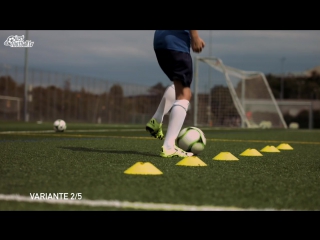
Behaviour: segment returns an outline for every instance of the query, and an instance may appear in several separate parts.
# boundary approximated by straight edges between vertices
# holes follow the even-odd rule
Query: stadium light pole
[[[27,109],[28,93],[27,85],[28,79],[28,47],[25,47],[25,55],[24,72],[24,116],[25,122],[28,122],[28,113]],[[28,31],[27,29],[25,35],[25,40],[28,40]]]
[[[208,125],[211,126],[211,68],[209,65],[208,80],[208,87],[209,91],[208,98]],[[209,37],[209,57],[212,57],[212,30],[210,30],[209,33],[210,34]]]
[[[286,59],[287,58],[283,57],[279,60],[281,60],[281,84],[280,88],[281,86],[280,93],[280,99],[283,100],[284,94],[284,62]]]

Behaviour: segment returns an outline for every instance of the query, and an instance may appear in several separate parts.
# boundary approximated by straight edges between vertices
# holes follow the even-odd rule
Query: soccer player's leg
[[[166,90],[155,113],[148,123],[146,125],[146,129],[151,135],[152,136],[161,140],[164,139],[164,135],[162,129],[162,124],[164,116],[164,115],[168,114],[175,100],[175,89],[174,84],[171,84]]]
[[[188,109],[189,101],[185,99],[181,100],[176,100],[171,110],[166,138],[162,147],[160,154],[160,156],[169,158],[172,157],[184,157],[193,156],[194,154],[190,152],[186,152],[183,150],[177,147],[175,144],[176,139],[181,129],[185,119],[187,110]]]
[[[176,139],[184,123],[189,106],[191,97],[191,85],[193,73],[193,67],[191,55],[188,53],[174,51],[170,51],[167,53],[171,56],[169,58],[172,64],[168,71],[167,75],[172,77],[169,79],[174,82],[175,88],[175,93],[176,99],[170,111],[168,127],[165,140],[160,153],[160,156],[165,157],[172,157],[176,156],[181,157],[186,157],[194,155],[192,152],[186,152],[176,146]]]

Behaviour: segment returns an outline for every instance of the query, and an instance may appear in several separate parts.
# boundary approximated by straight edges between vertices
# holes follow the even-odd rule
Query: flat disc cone
[[[243,156],[263,156],[260,152],[255,149],[250,149],[250,148],[246,150],[239,155]]]
[[[259,151],[261,152],[280,152],[279,149],[275,148],[277,147],[271,146],[268,146],[264,147],[264,148]]]
[[[293,150],[293,149],[289,144],[283,143],[279,145],[278,144],[277,149],[282,150]]]
[[[207,164],[205,163],[197,157],[195,156],[190,156],[192,157],[187,157],[178,162],[176,165],[185,166],[207,166]]]
[[[126,174],[147,175],[159,175],[163,174],[160,170],[155,167],[155,166],[148,162],[138,162],[132,166],[125,171],[123,172]]]
[[[229,152],[221,152],[212,159],[214,160],[228,160],[226,161],[240,160],[237,158]]]

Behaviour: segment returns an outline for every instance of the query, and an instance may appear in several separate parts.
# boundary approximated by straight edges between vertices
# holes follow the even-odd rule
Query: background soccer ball
[[[53,128],[55,132],[64,132],[66,130],[67,126],[65,121],[61,119],[57,119],[53,124]]]
[[[182,129],[179,134],[176,141],[177,142],[177,146],[185,151],[194,153],[196,155],[203,151],[206,145],[206,139],[204,133],[199,128],[195,127],[188,127],[183,129]]]

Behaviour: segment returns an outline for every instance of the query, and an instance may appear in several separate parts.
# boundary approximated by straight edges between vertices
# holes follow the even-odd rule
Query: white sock
[[[165,115],[169,112],[172,107],[175,100],[175,89],[174,84],[171,84],[166,90],[156,111],[154,115],[153,116],[157,121],[158,123],[162,123],[164,116]]]
[[[169,118],[168,128],[166,134],[166,136],[164,142],[164,147],[167,149],[172,149],[175,145],[175,141],[183,125],[185,119],[189,104],[189,100],[176,100],[173,105]]]

